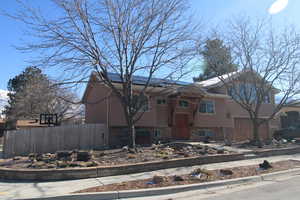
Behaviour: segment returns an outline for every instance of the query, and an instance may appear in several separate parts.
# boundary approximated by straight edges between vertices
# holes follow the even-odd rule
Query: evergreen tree
[[[67,90],[59,87],[44,74],[42,72],[39,68],[35,67],[27,67],[22,73],[9,80],[8,84],[9,96],[8,104],[5,108],[4,113],[6,116],[8,124],[13,124],[16,120],[23,119],[39,119],[40,114],[44,113],[53,114],[58,114],[60,122],[65,116],[69,117],[73,114],[70,114],[70,110],[73,110],[79,106],[71,103],[77,99],[74,94]]]
[[[214,39],[210,40],[210,39],[206,41],[203,51],[201,51],[201,56],[202,54],[204,64],[202,65],[203,71],[203,73],[199,75],[199,77],[194,78],[194,81],[201,81],[205,80],[221,75],[232,72],[237,70],[237,65],[233,64],[230,49],[224,45],[222,40],[218,39]]]

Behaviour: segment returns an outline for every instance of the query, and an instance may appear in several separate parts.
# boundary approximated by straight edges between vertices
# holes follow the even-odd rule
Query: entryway
[[[175,122],[172,133],[172,136],[174,139],[185,140],[190,138],[189,118],[189,115],[187,114],[176,114],[175,118]]]

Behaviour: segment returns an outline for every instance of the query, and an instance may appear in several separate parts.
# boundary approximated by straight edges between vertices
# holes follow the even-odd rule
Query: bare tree
[[[232,56],[232,62],[238,66],[238,71],[223,75],[218,70],[219,62],[213,59],[209,60],[211,68],[217,73],[219,78],[224,84],[232,98],[235,102],[249,114],[253,127],[253,136],[255,144],[260,144],[259,128],[262,124],[271,120],[282,107],[295,100],[299,97],[300,75],[300,36],[293,27],[288,27],[282,30],[276,30],[272,27],[272,23],[268,20],[260,20],[254,21],[247,18],[241,18],[233,20],[226,24],[226,31],[217,33],[230,49]],[[267,118],[261,119],[260,116],[262,109],[264,103],[269,103],[274,104],[273,111]],[[220,58],[223,56],[221,52],[216,50],[213,54]],[[273,102],[274,94],[277,94],[276,102]]]
[[[37,60],[40,66],[57,67],[65,72],[64,82],[77,83],[86,81],[89,72],[94,71],[103,83],[109,87],[121,102],[128,127],[132,137],[132,146],[135,147],[135,124],[141,117],[142,112],[138,112],[144,105],[143,99],[153,77],[177,79],[187,73],[187,64],[195,54],[195,44],[196,34],[200,33],[188,15],[188,2],[184,0],[104,0],[98,1],[76,0],[52,0],[58,13],[55,17],[49,18],[40,11],[20,2],[23,9],[18,14],[10,16],[26,24],[29,29],[29,33],[38,39],[36,43],[27,43],[20,49],[26,51],[40,51],[42,56]],[[142,75],[148,78],[139,91],[133,91],[133,75]],[[111,72],[118,74],[121,84],[121,88],[117,88],[109,77]]]

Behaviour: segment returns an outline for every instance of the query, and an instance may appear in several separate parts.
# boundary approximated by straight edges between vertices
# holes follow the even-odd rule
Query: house
[[[296,125],[296,124],[300,124],[300,104],[299,102],[295,102],[288,105],[289,106],[285,106],[280,110],[279,114],[281,123],[281,128],[285,128]]]
[[[220,79],[217,77],[205,81],[192,83],[180,82],[175,82],[159,79],[152,79],[150,84],[151,86],[147,91],[147,104],[145,107],[146,111],[136,125],[136,137],[137,143],[148,143],[153,139],[197,140],[201,140],[208,136],[215,140],[228,140],[234,142],[244,141],[252,138],[252,126],[247,112],[238,105],[231,97]],[[109,141],[110,145],[122,145],[128,137],[128,133],[125,120],[120,102],[116,95],[105,85],[104,85],[96,74],[92,73],[82,99],[86,109],[85,120],[86,123],[105,123],[110,128]],[[262,139],[267,139],[271,138],[273,131],[277,129],[279,124],[277,120],[273,120],[260,126],[259,133]],[[276,92],[274,91],[263,105],[260,114],[260,118],[268,118],[273,111],[275,107],[274,97]],[[137,76],[133,78],[134,90],[139,90],[146,80],[145,77]],[[120,77],[116,74],[109,74],[109,77],[116,86],[120,85]],[[227,76],[237,76],[238,74],[232,73]]]
[[[3,135],[5,130],[5,120],[0,118],[0,139]]]

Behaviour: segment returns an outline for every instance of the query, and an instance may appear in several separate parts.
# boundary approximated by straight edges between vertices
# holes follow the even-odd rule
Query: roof
[[[152,78],[151,79],[149,82],[149,86],[161,87],[170,86],[168,85],[187,86],[193,83],[172,80],[170,79]],[[133,80],[133,84],[136,85],[144,85],[147,83],[148,79],[148,77],[134,75],[132,78]],[[85,99],[89,89],[91,85],[92,80],[100,76],[95,72],[92,72],[90,79],[85,90],[82,98],[82,102],[84,102]],[[114,83],[122,83],[122,81],[120,75],[121,74],[113,73],[108,73],[108,78]],[[99,78],[98,81],[100,81]]]
[[[219,76],[213,78],[198,82],[194,82],[197,84],[205,88],[209,88],[216,87],[224,85],[223,84],[222,80],[225,81],[229,79],[230,78],[234,78],[234,77],[239,75],[242,72],[240,71],[236,71],[234,72],[233,72]]]
[[[44,127],[48,125],[41,125],[39,122],[39,120],[33,119],[31,120],[17,120],[16,126],[17,128],[26,127]]]
[[[190,84],[192,83],[187,82],[171,80],[171,79],[152,78],[151,78],[149,82],[149,85],[154,86],[159,86],[176,85],[180,85],[185,86]],[[133,80],[133,84],[140,85],[144,85],[147,83],[148,79],[148,77],[141,76],[137,76],[135,74],[132,78]],[[108,78],[113,82],[118,83],[122,83],[122,81],[120,75],[116,73],[108,73]]]

